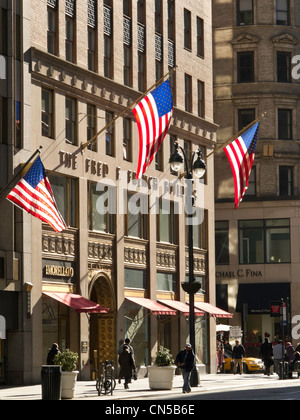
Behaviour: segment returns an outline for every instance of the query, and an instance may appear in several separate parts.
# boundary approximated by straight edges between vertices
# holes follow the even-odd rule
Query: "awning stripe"
[[[161,305],[161,304],[151,300],[152,299],[144,298],[130,297],[126,297],[126,299],[132,302],[150,310],[154,315],[176,315],[176,312],[165,306]]]
[[[214,317],[223,318],[232,318],[233,316],[233,314],[227,312],[206,302],[195,302],[195,307],[198,309],[208,313]]]
[[[186,304],[186,303],[174,300],[164,300],[158,299],[158,302],[162,303],[162,304],[170,307],[173,309],[182,313],[186,316],[189,316],[189,312],[190,310],[189,305]],[[197,310],[197,308],[194,308],[195,316],[204,316],[204,313],[201,311]]]
[[[53,292],[43,292],[43,294],[53,299],[74,309],[78,313],[108,313],[109,309],[101,306],[98,304],[87,299],[80,295],[71,293]]]

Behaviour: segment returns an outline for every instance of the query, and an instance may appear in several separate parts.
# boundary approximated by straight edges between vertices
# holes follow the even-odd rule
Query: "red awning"
[[[78,313],[108,313],[109,309],[103,307],[96,303],[89,300],[85,298],[80,295],[71,293],[53,292],[43,292],[43,294],[64,304],[74,309]]]
[[[206,302],[195,302],[195,307],[198,309],[208,313],[214,317],[223,318],[232,318],[233,316],[234,315],[225,311]]]
[[[189,316],[189,305],[185,304],[184,302],[169,300],[163,300],[159,299],[158,301],[163,304],[170,307],[175,310],[181,312],[186,316]],[[196,316],[204,316],[204,314],[203,312],[196,309],[196,308],[194,309],[195,315]]]
[[[150,310],[154,315],[176,315],[176,312],[165,306],[161,305],[161,304],[146,298],[126,297],[126,299],[132,302]]]

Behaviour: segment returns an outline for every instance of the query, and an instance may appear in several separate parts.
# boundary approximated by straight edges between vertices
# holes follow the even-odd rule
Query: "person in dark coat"
[[[47,359],[47,365],[54,365],[54,358],[58,353],[59,355],[60,351],[58,345],[59,344],[54,343],[53,344],[48,354]]]
[[[243,371],[243,357],[245,353],[245,350],[242,344],[241,345],[237,339],[233,348],[232,357],[234,364],[234,366],[233,371],[235,375],[237,370],[237,365],[239,365],[240,369],[240,375],[242,375]]]
[[[270,344],[268,338],[265,338],[265,342],[261,345],[260,354],[264,363],[265,369],[265,374],[269,376],[270,376],[270,368],[273,364],[274,366],[273,355],[273,347],[271,343]]]
[[[123,350],[119,355],[118,361],[120,366],[120,370],[119,375],[120,378],[125,378],[124,388],[127,389],[130,387],[128,385],[133,375],[133,370],[134,372],[136,368],[134,359],[132,355],[128,346],[129,345],[123,345]]]
[[[178,367],[182,369],[183,383],[183,393],[187,393],[191,392],[191,388],[190,383],[191,372],[195,365],[195,357],[191,344],[186,344],[186,348],[185,349],[180,351],[176,357],[175,363]]]

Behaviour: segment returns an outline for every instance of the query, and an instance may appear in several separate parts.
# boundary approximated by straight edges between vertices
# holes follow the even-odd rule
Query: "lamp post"
[[[188,183],[188,187],[190,195],[190,203],[194,206],[194,200],[192,184],[193,174],[199,179],[204,176],[206,169],[206,165],[202,158],[202,151],[199,149],[193,153],[190,168],[188,167],[188,163],[184,149],[175,141],[175,151],[171,156],[169,161],[171,168],[174,172],[178,172],[182,168],[183,162],[185,165],[185,178],[192,181]],[[184,291],[189,294],[189,322],[190,342],[196,354],[195,343],[195,314],[194,295],[201,289],[201,283],[195,281],[194,274],[194,258],[193,235],[193,227],[192,220],[193,216],[192,211],[188,211],[189,223],[189,240],[188,244],[189,256],[189,281],[181,284]],[[191,386],[195,387],[198,386],[198,376],[195,366],[191,374]],[[196,154],[199,155],[194,163],[194,159]],[[180,148],[182,154],[180,154],[178,150]]]

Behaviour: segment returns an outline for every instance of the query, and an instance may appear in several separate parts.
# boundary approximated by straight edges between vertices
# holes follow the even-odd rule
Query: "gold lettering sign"
[[[74,275],[74,269],[71,267],[67,267],[50,265],[46,265],[45,268],[45,274],[49,276],[71,277],[75,276]]]

